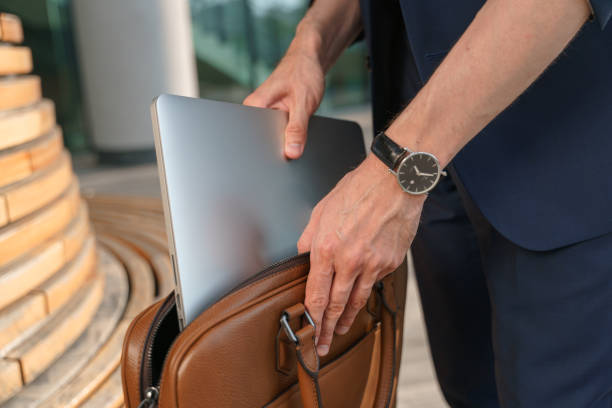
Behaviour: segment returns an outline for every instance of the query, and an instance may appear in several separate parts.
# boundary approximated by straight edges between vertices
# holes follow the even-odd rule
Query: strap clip
[[[280,323],[288,337],[292,341],[296,344],[299,344],[299,341],[295,333],[291,327],[289,323],[289,316],[287,312],[283,312],[280,319]],[[314,321],[310,315],[307,310],[304,310],[304,314],[303,314],[306,318],[307,322],[314,328],[316,328]]]

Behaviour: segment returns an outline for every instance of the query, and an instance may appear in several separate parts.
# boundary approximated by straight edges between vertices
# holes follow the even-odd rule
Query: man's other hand
[[[284,152],[286,157],[290,159],[296,159],[300,157],[304,149],[307,137],[308,122],[310,117],[316,110],[320,104],[324,93],[324,71],[318,58],[299,46],[294,42],[292,46],[268,79],[244,100],[244,105],[282,110],[288,112],[288,122],[285,132]]]

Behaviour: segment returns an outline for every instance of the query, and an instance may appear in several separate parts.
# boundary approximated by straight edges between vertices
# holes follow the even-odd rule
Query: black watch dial
[[[408,154],[401,162],[397,170],[397,176],[400,184],[404,191],[413,194],[423,194],[434,188],[440,176],[439,165],[437,159],[431,154],[420,152]]]

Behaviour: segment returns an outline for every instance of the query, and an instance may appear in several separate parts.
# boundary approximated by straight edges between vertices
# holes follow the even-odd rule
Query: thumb
[[[288,159],[297,159],[302,155],[307,138],[307,134],[309,115],[303,104],[296,103],[289,111],[289,117],[287,126],[285,130],[285,154]]]

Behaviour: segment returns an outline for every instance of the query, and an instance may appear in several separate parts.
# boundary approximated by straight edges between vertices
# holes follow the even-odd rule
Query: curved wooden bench
[[[0,208],[0,227],[4,225],[18,220],[41,208],[60,196],[62,192],[66,190],[72,181],[73,177],[70,156],[65,150],[56,161],[49,167],[36,172],[29,177],[19,182],[0,189],[0,201],[4,202],[4,208]],[[1,223],[4,219],[5,224]]]
[[[49,132],[32,141],[0,152],[0,187],[4,187],[8,185],[19,181],[29,176],[36,171],[48,166],[58,159],[63,150],[62,136],[60,127],[55,127]]]
[[[172,291],[175,286],[173,273],[169,256],[167,250],[163,249],[161,250],[155,245],[143,238],[139,235],[120,230],[118,231],[110,227],[106,227],[100,228],[98,225],[99,236],[102,243],[109,246],[112,251],[120,250],[125,253],[126,250],[133,253],[132,256],[136,255],[145,259],[153,273],[154,279],[156,298],[163,297]],[[122,258],[121,254],[117,255]]]
[[[131,285],[133,286],[130,292],[130,298],[124,314],[124,319],[131,319],[143,310],[143,304],[145,308],[154,301],[156,292],[156,284],[155,277],[151,268],[144,258],[128,247],[124,246],[118,241],[112,237],[104,234],[99,234],[98,239],[101,245],[116,256],[124,266],[128,273],[128,277]]]
[[[22,25],[20,19],[16,16],[12,14],[4,13],[0,13],[0,41],[4,42],[15,43],[21,43],[23,40],[23,32]]]
[[[32,61],[32,57],[30,48],[21,46],[0,45],[0,75],[23,74],[31,72],[33,66]]]
[[[75,257],[85,241],[89,230],[86,207],[83,203],[77,217],[73,219],[65,230],[18,260],[0,268],[0,350],[2,348],[7,328],[2,326],[2,322],[6,322],[3,308],[35,288],[54,274]]]
[[[76,294],[86,281],[92,270],[94,270],[96,265],[96,256],[94,240],[90,235],[78,256],[67,265],[59,272],[55,274],[36,289],[34,291],[44,293],[47,302],[48,312],[53,313],[63,305],[73,296]]]
[[[76,178],[69,188],[57,199],[46,207],[14,223],[8,225],[0,229],[0,267],[18,258],[39,245],[56,234],[67,226],[76,213],[79,207],[79,196]]]
[[[19,361],[21,367],[23,382],[27,385],[43,371],[77,339],[89,324],[101,302],[104,291],[104,282],[101,276],[95,274],[90,276],[90,280],[77,295],[39,329],[36,334],[7,353],[3,359]]]
[[[106,236],[98,236],[99,243],[117,257],[119,261],[125,266],[130,284],[130,296],[121,321],[117,326],[108,342],[100,349],[92,360],[84,367],[76,378],[44,402],[43,406],[68,408],[86,405],[98,407],[96,400],[102,400],[113,403],[122,401],[121,383],[119,378],[119,388],[113,388],[115,384],[111,377],[118,372],[123,337],[132,318],[155,300],[155,282],[150,268],[142,258],[137,254],[114,239]]]
[[[111,334],[117,330],[118,324],[124,311],[128,293],[128,285],[126,273],[117,259],[105,250],[98,249],[98,271],[105,276],[104,293],[102,303],[90,323],[82,334],[70,348],[33,381],[22,388],[17,395],[5,403],[2,408],[20,408],[26,406],[54,406],[47,402],[81,376],[86,368],[104,344],[108,342]]]
[[[9,110],[24,107],[40,100],[42,95],[41,88],[40,77],[33,75],[25,75],[27,76],[9,77],[0,79],[0,110]]]
[[[33,287],[29,285],[25,288],[26,293],[15,302],[0,312],[0,327],[3,331],[0,335],[0,355],[5,355],[7,350],[31,336],[35,326],[41,324],[48,316],[68,301],[70,297],[77,293],[94,270],[95,264],[95,249],[94,240],[91,236],[85,243],[79,254],[49,279]],[[39,310],[39,299],[43,299],[42,316]],[[35,314],[30,309],[34,307]]]
[[[0,143],[0,150],[5,149],[28,142],[50,131],[55,126],[55,111],[53,102],[47,99],[44,99],[28,107],[0,112]],[[0,61],[2,61],[2,54],[0,51]],[[5,47],[0,46],[0,50]]]
[[[165,225],[162,217],[162,222],[160,223],[159,217],[139,217],[131,214],[127,214],[113,211],[98,209],[93,203],[90,207],[90,218],[95,225],[115,227],[118,226],[132,226],[136,225],[139,230],[161,238],[167,241]]]

